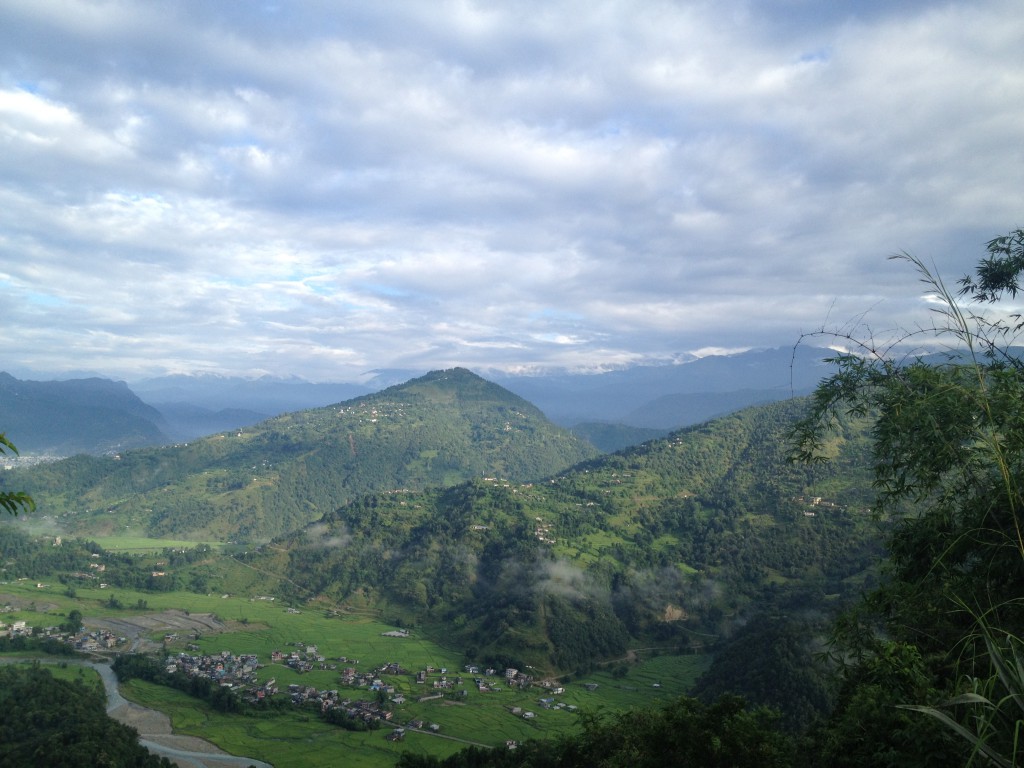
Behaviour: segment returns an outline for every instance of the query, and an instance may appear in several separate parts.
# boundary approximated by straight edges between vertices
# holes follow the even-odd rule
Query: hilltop
[[[497,475],[523,481],[541,478],[598,454],[591,445],[547,421],[538,409],[514,394],[462,368],[435,372],[400,385],[331,406],[281,415],[261,423],[174,446],[126,451],[110,457],[77,456],[63,461],[8,473],[7,482],[31,493],[38,503],[38,515],[55,518],[64,530],[95,535],[114,531],[203,540],[261,541],[304,525],[371,491],[451,486],[470,478]]]

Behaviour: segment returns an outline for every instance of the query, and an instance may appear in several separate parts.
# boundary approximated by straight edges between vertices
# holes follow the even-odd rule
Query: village
[[[357,721],[372,730],[394,722],[396,711],[412,697],[417,703],[448,698],[457,701],[466,697],[470,683],[477,692],[486,693],[515,688],[524,690],[536,685],[548,694],[537,700],[538,708],[576,711],[576,706],[559,704],[554,697],[565,692],[564,688],[553,682],[535,682],[533,677],[514,668],[496,669],[467,664],[462,672],[455,674],[444,668],[427,667],[411,672],[395,661],[380,664],[366,672],[356,668],[360,661],[342,656],[329,660],[320,653],[316,645],[296,642],[294,650],[272,650],[267,666],[254,654],[235,654],[227,650],[210,656],[181,652],[166,656],[165,669],[168,674],[180,673],[190,677],[204,677],[230,690],[247,703],[256,704],[276,695],[286,695],[294,706],[316,708],[327,721],[345,725]],[[338,688],[325,689],[293,683],[281,691],[269,665],[280,665],[301,674],[313,671],[336,671]],[[388,733],[387,738],[394,741],[403,739],[407,728],[438,733],[442,726],[417,718],[412,718]],[[532,720],[537,714],[518,705],[507,708],[512,716]],[[345,688],[371,693],[371,698],[346,696],[340,691]],[[408,694],[409,690],[421,687],[423,693]],[[505,745],[514,749],[515,742]]]
[[[543,710],[575,712],[578,707],[556,700],[565,690],[555,682],[534,679],[532,671],[470,663],[459,669],[423,664],[419,668],[402,662],[400,651],[371,667],[350,656],[325,653],[316,643],[291,641],[271,651],[251,649],[212,650],[203,639],[222,630],[224,625],[215,615],[172,609],[156,615],[135,610],[83,626],[81,613],[73,609],[59,625],[47,626],[23,617],[24,610],[53,609],[52,604],[13,599],[0,607],[0,613],[16,614],[0,625],[0,636],[12,651],[39,649],[52,653],[70,652],[105,661],[122,654],[153,654],[164,674],[207,679],[223,694],[229,692],[244,705],[300,708],[316,712],[326,722],[350,730],[382,730],[391,741],[403,740],[409,731],[445,736],[444,707],[473,705],[482,694],[511,718],[535,728]],[[383,628],[379,636],[401,643],[413,637],[408,629]],[[20,589],[47,595],[54,587],[26,579]],[[259,595],[248,598],[255,603],[275,603],[275,597]],[[40,643],[54,643],[68,650],[57,651]],[[299,609],[285,607],[286,615],[300,615]],[[92,577],[103,565],[92,561]],[[534,699],[527,691],[541,691]],[[163,627],[165,631],[158,635],[152,630]],[[305,684],[298,676],[311,680]]]
[[[116,634],[107,629],[88,630],[78,626],[75,632],[59,626],[49,626],[31,625],[25,620],[16,620],[9,624],[0,621],[0,637],[9,639],[26,638],[53,640],[69,646],[75,651],[86,653],[114,650],[128,645],[128,638]],[[10,611],[10,606],[2,606],[0,612]]]

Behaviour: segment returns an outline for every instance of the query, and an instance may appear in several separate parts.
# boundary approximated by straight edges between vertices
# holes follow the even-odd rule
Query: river
[[[195,737],[173,734],[169,718],[164,713],[138,705],[125,699],[120,693],[116,676],[108,663],[87,662],[70,659],[66,663],[90,667],[97,671],[103,683],[107,698],[106,711],[111,717],[136,729],[140,734],[139,743],[154,754],[167,758],[181,768],[233,768],[253,766],[257,768],[273,768],[271,764],[258,760],[224,752],[209,742]],[[31,662],[35,659],[0,657],[0,663]]]

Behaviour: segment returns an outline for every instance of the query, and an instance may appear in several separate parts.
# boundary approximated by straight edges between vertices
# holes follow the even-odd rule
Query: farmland
[[[255,715],[226,714],[178,690],[134,679],[121,686],[124,697],[168,714],[175,732],[203,738],[228,752],[251,756],[280,767],[334,765],[344,755],[347,766],[391,766],[403,750],[444,757],[471,743],[504,747],[506,741],[545,738],[575,730],[581,713],[614,710],[657,703],[687,691],[707,664],[707,657],[659,655],[657,651],[642,652],[629,662],[614,662],[582,677],[562,678],[557,695],[537,685],[521,689],[506,685],[503,669],[490,676],[466,673],[461,653],[411,633],[406,638],[384,635],[395,628],[369,611],[292,608],[267,595],[249,596],[116,591],[117,604],[137,607],[141,600],[147,608],[112,608],[110,589],[78,588],[73,599],[56,586],[20,580],[2,585],[3,599],[12,609],[3,620],[25,620],[31,625],[57,625],[70,610],[80,610],[87,626],[108,626],[130,635],[121,650],[134,646],[155,650],[160,654],[256,654],[261,662],[260,680],[275,678],[282,697],[290,684],[338,692],[352,699],[372,699],[377,695],[366,688],[346,688],[339,683],[339,667],[351,666],[362,673],[395,661],[409,673],[383,677],[401,703],[391,705],[392,721],[377,731],[351,732],[322,721],[315,710],[296,707]],[[313,644],[332,668],[300,672],[270,658],[273,651],[284,653]],[[404,740],[394,743],[384,738],[394,727],[421,720],[425,727],[407,730]],[[444,669],[449,679],[462,678],[451,692],[433,687]],[[473,682],[478,677],[488,680],[490,690],[483,692]],[[429,671],[423,683],[416,683],[415,671]],[[184,617],[194,620],[187,631],[181,629]]]

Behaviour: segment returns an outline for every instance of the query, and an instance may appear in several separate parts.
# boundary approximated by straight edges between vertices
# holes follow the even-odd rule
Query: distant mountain
[[[436,372],[385,390],[330,406],[282,415],[259,424],[170,447],[125,452],[114,458],[79,457],[18,472],[9,480],[35,496],[41,514],[56,515],[69,530],[94,534],[114,530],[197,539],[261,540],[294,529],[369,492],[453,485],[473,477],[493,476],[519,481],[542,478],[597,454],[594,447],[549,422],[538,409],[516,395],[463,369]]]
[[[19,380],[6,373],[0,373],[0,428],[22,453],[49,453],[60,456],[82,453],[100,454],[111,451],[165,443],[170,439],[162,430],[162,417],[158,411],[142,402],[124,383],[98,378],[45,381]]]
[[[747,407],[775,402],[792,396],[777,389],[757,390],[740,389],[735,391],[682,393],[662,396],[649,402],[622,417],[623,424],[656,429],[662,425],[687,426],[722,416]],[[810,388],[796,391],[796,395],[809,394]]]
[[[612,453],[651,440],[664,437],[668,434],[669,430],[627,426],[628,425],[602,422],[584,422],[576,424],[572,427],[572,432],[588,441],[604,453]]]
[[[172,375],[147,379],[132,383],[131,388],[143,400],[157,409],[165,420],[166,431],[176,439],[191,439],[227,429],[250,425],[279,414],[334,404],[371,392],[378,388],[349,383],[312,383],[296,377],[284,378],[266,376],[255,379],[202,374],[198,375]]]
[[[250,410],[231,408],[215,410],[182,402],[159,404],[159,411],[165,431],[173,442],[191,440],[216,433],[253,425],[270,418],[274,414],[262,413]]]
[[[553,422],[569,426],[582,422],[616,422],[632,426],[669,430],[692,424],[760,402],[769,402],[809,393],[820,380],[833,371],[822,360],[836,353],[828,349],[800,346],[751,351],[732,355],[708,356],[691,361],[671,365],[637,366],[599,374],[553,374],[534,376],[493,375],[492,379],[538,406]]]
[[[375,391],[400,384],[423,375],[427,372],[423,370],[401,369],[376,369],[366,372],[367,377],[362,383],[371,391]]]
[[[232,409],[244,409],[273,415],[336,403],[371,392],[374,388],[352,383],[314,383],[295,377],[285,378],[266,376],[254,379],[203,374],[199,375],[172,375],[131,382],[131,388],[141,399],[155,406],[166,403],[184,402],[213,410]]]
[[[29,452],[50,451],[63,455],[190,440],[231,429],[250,426],[272,416],[335,404],[403,382],[420,374],[398,369],[369,370],[358,383],[312,383],[297,377],[264,377],[253,379],[206,374],[165,376],[137,381],[128,386],[98,378],[30,382],[43,400],[39,419],[23,408],[0,424],[17,438],[16,444]],[[602,450],[614,450],[745,407],[807,393],[830,370],[820,360],[833,352],[821,348],[797,347],[706,357],[670,365],[636,366],[600,374],[549,373],[533,376],[488,373],[487,377],[537,406],[551,421],[593,436]],[[632,432],[627,428],[655,429],[654,433]],[[0,404],[3,408],[4,389],[0,385]],[[140,401],[152,408],[140,408]]]

